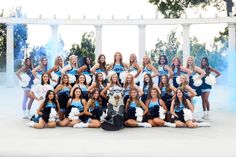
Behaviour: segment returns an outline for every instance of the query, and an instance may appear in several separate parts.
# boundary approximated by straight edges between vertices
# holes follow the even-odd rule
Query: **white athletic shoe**
[[[205,122],[201,122],[203,123],[198,123],[198,126],[201,127],[210,127],[210,124]]]
[[[26,126],[31,127],[33,127],[36,123],[33,121],[29,121],[31,122],[26,123]]]
[[[153,126],[149,123],[145,122],[143,124],[142,122],[142,127],[147,128],[151,128]]]
[[[165,122],[164,126],[175,128],[176,126],[176,124],[175,123]]]
[[[89,125],[88,124],[81,122],[76,124],[72,127],[77,128],[85,128]]]
[[[209,119],[208,115],[206,114],[204,115],[203,115],[202,119],[207,120]]]

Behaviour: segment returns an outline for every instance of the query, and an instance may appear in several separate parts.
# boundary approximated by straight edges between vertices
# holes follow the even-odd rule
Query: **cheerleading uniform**
[[[126,103],[129,98],[130,94],[130,86],[127,86],[124,91],[124,104],[126,107]]]
[[[159,116],[160,105],[159,98],[156,102],[150,101],[148,105],[149,113],[148,119],[150,119],[159,118],[160,114]]]
[[[158,67],[158,71],[159,75],[158,84],[160,83],[162,75],[163,76],[164,75],[168,75],[168,71],[164,69],[165,65],[159,65]]]
[[[88,89],[86,85],[82,84],[83,85],[79,84],[78,83],[78,87],[81,89],[83,98],[87,101],[88,101]]]
[[[47,124],[49,121],[51,110],[53,108],[56,110],[57,107],[56,104],[48,102],[47,103],[43,109],[42,110],[42,118]]]
[[[146,102],[148,94],[149,85],[146,85],[143,89],[143,94],[141,98],[141,100],[144,104]]]
[[[168,93],[166,87],[165,86],[161,88],[161,95],[160,95],[162,100],[165,102],[166,106],[168,111],[170,111],[171,104],[172,98],[173,97],[172,93]]]
[[[89,118],[94,119],[100,120],[101,115],[102,117],[102,111],[103,113],[102,107],[98,101],[96,99],[95,102],[94,106],[90,106],[89,111],[91,114],[92,112],[92,116]]]
[[[184,114],[183,110],[185,107],[183,103],[179,103],[181,104],[179,106],[175,106],[174,110],[178,117],[174,117],[176,118],[174,119],[182,122],[185,122],[184,118]]]
[[[66,112],[66,109],[67,103],[70,97],[70,88],[69,87],[65,87],[57,93],[58,97],[58,101],[60,106],[60,111],[62,112]]]
[[[202,79],[203,82],[201,86],[200,85],[201,91],[202,93],[209,92],[211,91],[212,87],[212,86],[207,84],[205,81],[205,80],[208,75],[206,74]],[[205,67],[203,70],[206,72],[206,71]]]

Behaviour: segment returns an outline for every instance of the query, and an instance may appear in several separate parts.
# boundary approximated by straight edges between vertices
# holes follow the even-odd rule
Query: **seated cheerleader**
[[[127,119],[124,124],[129,127],[143,127],[147,128],[152,127],[151,124],[147,123],[148,122],[143,122],[143,117],[148,113],[148,109],[147,106],[145,106],[143,102],[139,100],[138,94],[138,90],[136,89],[131,89],[130,93],[130,97],[127,101],[125,111],[127,115]]]
[[[42,103],[37,111],[37,113],[40,117],[39,122],[37,123],[33,121],[30,122],[26,124],[27,126],[32,127],[39,129],[46,128],[55,128],[56,126],[56,117],[60,109],[58,101],[56,99],[55,92],[51,90],[48,90],[46,94],[44,102]]]
[[[72,97],[72,92],[75,88],[79,87],[82,91],[82,95],[85,100],[88,101],[88,86],[86,82],[86,76],[84,74],[80,74],[76,82],[71,91],[71,94],[70,94]]]
[[[85,105],[84,114],[89,117],[91,117],[90,118],[86,124],[84,123],[79,123],[74,125],[75,128],[82,128],[86,127],[91,128],[99,128],[101,126],[100,117],[101,117],[103,112],[102,109],[102,101],[100,96],[100,92],[99,89],[95,88],[94,88],[91,93],[91,97],[87,103],[86,107]]]
[[[65,116],[65,118],[61,121],[59,123],[60,126],[64,127],[66,126],[73,127],[74,125],[83,121],[85,121],[84,110],[84,106],[86,105],[86,101],[82,96],[82,90],[78,87],[77,87],[72,90],[72,98],[68,100],[67,106],[67,110]]]
[[[197,95],[197,94],[194,89],[189,86],[188,83],[188,77],[185,75],[181,75],[180,77],[180,81],[179,88],[182,88],[184,92],[184,96],[185,98],[190,100],[191,102],[192,100],[192,98]]]
[[[57,95],[58,101],[60,106],[60,110],[59,117],[61,121],[62,119],[63,121],[64,117],[66,110],[67,103],[70,97],[70,92],[72,87],[71,86],[69,82],[69,76],[67,74],[63,74],[62,76],[61,83],[62,84],[60,84],[56,87],[55,92]]]
[[[208,127],[211,125],[207,123],[197,123],[192,121],[192,114],[194,109],[193,106],[189,100],[184,97],[184,93],[182,89],[180,88],[178,88],[176,92],[175,98],[172,100],[171,107],[171,113],[174,117],[175,119],[175,123],[176,127],[187,127],[191,128],[204,127]]]
[[[162,126],[175,127],[175,125],[171,123],[167,122],[164,121],[165,117],[165,114],[167,110],[167,108],[163,100],[161,100],[160,95],[157,89],[156,88],[152,88],[149,94],[149,98],[146,102],[146,106],[148,106],[149,113],[148,114],[148,123],[150,123],[153,127],[158,126]]]

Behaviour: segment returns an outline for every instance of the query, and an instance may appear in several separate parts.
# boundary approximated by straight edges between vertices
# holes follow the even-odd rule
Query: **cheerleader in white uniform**
[[[30,111],[33,101],[34,100],[30,97],[29,96],[29,94],[31,87],[33,84],[34,77],[32,73],[33,65],[32,67],[32,62],[30,58],[26,58],[24,62],[24,66],[19,69],[16,73],[17,76],[21,82],[27,81],[25,80],[26,79],[21,77],[22,75],[20,74],[26,74],[26,75],[28,78],[26,86],[22,87],[24,91],[24,95],[22,105],[23,114],[23,118],[25,119],[30,117]],[[28,102],[27,111],[26,108],[27,100]],[[29,102],[28,100],[29,99]]]
[[[207,57],[203,57],[201,61],[201,69],[205,71],[206,75],[203,78],[203,82],[201,88],[200,86],[201,90],[201,94],[202,102],[203,111],[204,113],[202,118],[207,120],[208,118],[209,120],[209,114],[210,108],[209,97],[212,86],[206,83],[206,77],[210,75],[211,72],[215,73],[217,75],[214,77],[218,77],[222,74],[220,72],[213,68],[209,66],[209,62]]]

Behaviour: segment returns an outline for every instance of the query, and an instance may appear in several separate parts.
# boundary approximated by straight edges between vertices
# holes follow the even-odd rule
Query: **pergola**
[[[139,52],[138,57],[140,62],[145,53],[145,27],[149,25],[181,25],[183,28],[183,57],[184,65],[186,64],[187,58],[190,54],[190,42],[189,29],[191,25],[198,24],[212,24],[227,23],[229,28],[229,33],[228,44],[229,42],[228,50],[229,52],[228,69],[230,72],[228,74],[228,83],[231,85],[236,86],[236,50],[235,27],[236,21],[236,17],[224,17],[204,18],[192,18],[170,19],[158,19],[158,17],[151,19],[144,19],[142,15],[139,19],[130,19],[128,15],[126,19],[115,19],[112,15],[112,19],[102,19],[98,15],[96,19],[86,19],[85,15],[82,19],[71,19],[69,15],[67,19],[57,19],[55,15],[54,18],[41,18],[43,17],[35,18],[10,18],[0,17],[0,23],[3,23],[7,25],[7,64],[6,68],[7,78],[7,87],[14,87],[14,43],[13,24],[27,24],[50,25],[52,30],[51,38],[54,46],[54,50],[58,50],[58,26],[63,25],[92,25],[95,27],[96,35],[96,58],[102,51],[102,30],[104,25],[133,25],[138,26],[139,30],[139,48]]]

